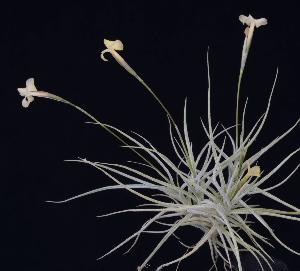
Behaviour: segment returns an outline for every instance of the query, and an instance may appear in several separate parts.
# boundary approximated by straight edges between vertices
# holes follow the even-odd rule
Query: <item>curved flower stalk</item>
[[[156,270],[161,270],[165,267],[181,262],[200,250],[207,243],[210,249],[213,267],[217,268],[217,261],[221,260],[224,264],[225,269],[233,269],[236,262],[238,271],[243,271],[240,252],[246,250],[255,257],[263,270],[264,261],[272,271],[272,258],[265,246],[274,247],[269,239],[254,229],[253,224],[260,223],[269,235],[282,246],[293,253],[300,255],[300,253],[291,248],[280,240],[264,217],[273,217],[296,221],[300,221],[300,209],[272,194],[273,190],[286,183],[298,169],[300,164],[285,178],[270,186],[269,182],[288,160],[299,152],[300,148],[287,155],[277,166],[268,172],[263,172],[257,160],[284,138],[298,126],[300,119],[284,133],[274,139],[252,156],[248,156],[248,151],[256,141],[265,123],[270,109],[271,101],[277,78],[277,71],[268,102],[264,112],[248,133],[245,128],[246,103],[244,107],[241,125],[241,133],[234,140],[234,129],[238,124],[227,128],[213,125],[211,113],[209,63],[207,55],[208,79],[208,101],[207,124],[202,121],[202,126],[207,137],[207,142],[198,152],[193,149],[188,130],[187,119],[187,101],[184,107],[184,122],[182,132],[178,127],[167,109],[154,93],[120,55],[117,51],[123,50],[123,44],[120,40],[113,41],[103,40],[107,49],[102,51],[101,58],[106,61],[104,54],[109,52],[119,64],[140,81],[159,103],[166,113],[169,121],[169,133],[170,141],[174,151],[174,157],[168,157],[162,153],[146,138],[136,133],[130,134],[110,125],[102,123],[92,116],[88,112],[60,97],[44,92],[37,91],[33,83],[33,79],[28,80],[26,89],[19,89],[20,94],[25,97],[27,106],[33,101],[31,97],[46,97],[69,104],[88,116],[94,124],[98,125],[110,133],[123,143],[125,147],[134,151],[143,161],[118,164],[90,161],[80,158],[70,161],[90,165],[112,180],[114,185],[103,187],[60,201],[48,201],[54,203],[63,203],[99,192],[118,189],[124,189],[141,198],[145,203],[135,208],[116,211],[98,217],[104,217],[132,212],[137,213],[142,212],[152,214],[148,220],[135,232],[98,259],[104,258],[126,244],[131,243],[128,253],[139,240],[140,236],[144,234],[154,234],[162,237],[145,260],[138,266],[139,271],[144,270],[151,260],[170,238],[175,237],[180,245],[186,249],[186,253],[159,266]],[[267,23],[265,19],[254,20],[249,14],[249,18],[241,15],[240,20],[249,26],[243,52],[247,46],[247,55],[249,50],[254,28]],[[202,232],[202,237],[191,244],[186,244],[183,235],[180,239],[177,235],[177,230],[182,228],[187,230],[192,227]],[[265,208],[255,201],[258,194],[283,206],[284,210]]]
[[[173,125],[179,138],[180,143],[183,149],[185,157],[190,168],[192,169],[191,161],[189,161],[188,151],[187,146],[186,146],[181,133],[174,119],[166,107],[152,89],[144,81],[136,72],[125,60],[117,51],[122,51],[124,48],[123,43],[119,40],[112,41],[105,39],[104,40],[104,45],[107,47],[101,53],[101,59],[106,62],[107,60],[104,55],[106,53],[110,53],[113,57],[123,68],[137,79],[156,100],[165,112]]]

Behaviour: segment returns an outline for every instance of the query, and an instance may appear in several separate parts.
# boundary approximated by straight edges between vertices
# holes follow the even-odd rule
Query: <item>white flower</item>
[[[119,40],[112,41],[105,39],[104,40],[104,44],[107,48],[108,49],[104,49],[101,53],[101,59],[104,61],[109,61],[105,58],[104,54],[108,52],[111,53],[111,54],[117,62],[131,74],[136,77],[138,77],[137,76],[136,72],[132,69],[120,55],[117,51],[122,51],[124,47],[122,42]]]
[[[243,48],[242,58],[241,65],[241,71],[243,71],[251,44],[252,39],[253,37],[254,29],[267,24],[268,23],[266,18],[255,19],[249,14],[248,18],[244,15],[240,15],[239,18],[240,22],[247,25],[247,27],[245,30],[245,38]]]
[[[34,101],[34,97],[39,97],[46,98],[62,102],[67,102],[67,101],[56,95],[43,91],[38,91],[35,86],[34,82],[34,78],[30,78],[26,80],[26,87],[24,88],[19,88],[17,89],[19,93],[22,97],[24,97],[22,101],[22,105],[25,109],[26,108],[30,105],[30,103]]]
[[[119,54],[114,51],[122,51],[124,47],[122,42],[119,40],[112,41],[105,39],[104,40],[104,45],[108,48],[101,52],[101,59],[104,61],[109,61],[105,58],[104,54],[107,52],[111,53],[114,57],[114,54]]]
[[[253,25],[257,27],[257,28],[259,27],[267,24],[267,19],[263,18],[258,19],[254,19],[249,13],[249,15],[247,18],[245,15],[241,15],[240,14],[239,19],[243,24],[247,24],[249,26]]]
[[[34,100],[35,92],[38,92],[34,84],[34,78],[28,78],[26,82],[26,87],[24,88],[18,88],[19,94],[23,97],[24,97],[22,101],[22,106],[25,108],[27,108],[31,102],[35,101]]]

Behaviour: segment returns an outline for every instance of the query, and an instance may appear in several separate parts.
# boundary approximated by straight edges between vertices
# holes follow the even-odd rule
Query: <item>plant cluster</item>
[[[255,28],[266,25],[267,19],[255,19],[251,16],[240,15],[239,20],[246,26],[237,91],[235,125],[227,128],[213,125],[211,113],[211,91],[208,56],[207,55],[208,78],[208,100],[207,122],[201,122],[208,141],[199,152],[195,152],[188,131],[186,102],[184,108],[184,123],[181,129],[160,99],[118,52],[124,50],[121,40],[103,40],[106,47],[101,54],[101,59],[107,61],[105,54],[110,53],[114,59],[143,85],[160,105],[166,114],[169,122],[169,136],[174,152],[174,157],[170,158],[159,151],[149,140],[138,134],[129,134],[117,128],[100,121],[78,106],[60,97],[45,91],[40,91],[35,87],[33,78],[26,80],[26,87],[17,89],[24,98],[22,102],[23,107],[28,107],[35,97],[44,97],[71,105],[91,119],[91,123],[98,125],[115,137],[125,146],[137,154],[141,161],[135,164],[115,164],[89,161],[81,158],[72,161],[91,165],[112,180],[115,184],[90,191],[55,203],[62,203],[99,192],[117,189],[125,189],[144,200],[145,204],[132,209],[123,210],[104,215],[101,217],[130,212],[144,212],[153,214],[138,230],[104,255],[100,259],[110,254],[126,244],[132,242],[130,249],[136,244],[142,234],[149,233],[163,236],[142,264],[138,267],[139,271],[143,270],[152,258],[170,237],[175,236],[179,244],[186,248],[186,253],[159,266],[157,270],[178,263],[195,253],[205,244],[209,244],[213,266],[217,268],[217,259],[222,259],[226,268],[232,269],[237,262],[237,270],[242,271],[240,252],[244,250],[252,254],[263,268],[264,261],[272,271],[272,258],[263,246],[272,246],[268,238],[254,229],[253,224],[260,223],[274,240],[293,253],[300,254],[287,246],[277,237],[264,217],[271,217],[299,221],[300,209],[275,196],[272,191],[285,183],[298,169],[299,165],[284,179],[271,186],[268,186],[269,179],[293,156],[300,150],[297,149],[278,162],[277,166],[268,172],[262,172],[258,164],[258,159],[289,134],[299,123],[300,119],[290,128],[254,154],[249,155],[249,150],[256,141],[266,121],[269,111],[278,71],[276,75],[265,111],[247,133],[245,127],[246,101],[241,117],[239,107],[240,87]],[[175,234],[182,227],[193,227],[203,233],[202,237],[189,246]],[[285,210],[265,208],[260,206],[259,201],[254,205],[249,203],[249,198],[253,203],[258,194],[284,206]],[[161,229],[152,228],[158,224]]]

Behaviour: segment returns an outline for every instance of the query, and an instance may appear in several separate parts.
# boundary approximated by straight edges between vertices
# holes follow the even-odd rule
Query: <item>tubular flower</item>
[[[67,102],[65,100],[60,97],[44,91],[38,91],[34,83],[34,78],[30,78],[26,80],[26,87],[24,88],[19,88],[17,89],[19,93],[22,97],[24,97],[22,101],[22,105],[25,109],[26,108],[30,105],[30,103],[34,101],[34,97],[38,97],[47,98],[63,102]]]
[[[36,95],[34,95],[37,91],[37,90],[34,84],[34,78],[29,78],[31,79],[27,79],[26,83],[26,87],[24,88],[18,88],[19,94],[23,97],[24,97],[22,101],[22,105],[25,109],[26,108],[30,105],[30,103],[34,101],[34,97],[32,97]]]
[[[123,47],[123,43],[119,40],[112,41],[105,39],[104,40],[104,44],[107,48],[108,49],[104,49],[101,53],[101,59],[104,61],[109,61],[105,58],[104,54],[108,52],[111,53],[111,54],[118,63],[131,74],[136,77],[137,75],[136,73],[127,63],[120,55],[117,51],[123,51],[124,45]]]
[[[248,54],[253,36],[255,27],[258,28],[261,26],[265,25],[268,23],[266,18],[255,19],[249,14],[248,18],[244,15],[240,15],[239,18],[240,22],[247,25],[246,29],[245,30],[245,38],[243,48],[241,66],[241,70],[244,70],[244,68]]]

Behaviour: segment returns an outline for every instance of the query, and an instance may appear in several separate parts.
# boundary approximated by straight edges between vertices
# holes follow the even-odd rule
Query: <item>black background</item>
[[[120,148],[118,142],[104,131],[94,126],[86,124],[87,118],[65,105],[47,100],[36,99],[27,110],[21,107],[21,99],[15,89],[24,86],[27,78],[34,76],[37,88],[55,93],[83,107],[103,121],[128,131],[133,130],[147,137],[164,153],[173,156],[168,135],[168,123],[161,109],[137,81],[111,59],[107,64],[100,60],[99,55],[104,46],[102,38],[122,40],[125,48],[123,56],[155,91],[173,114],[178,123],[182,123],[184,98],[188,96],[188,120],[195,149],[204,142],[205,136],[200,126],[199,116],[205,117],[207,106],[207,81],[206,52],[209,45],[212,83],[212,99],[213,123],[219,121],[227,126],[234,123],[235,97],[244,28],[237,18],[242,14],[268,18],[269,24],[255,32],[242,86],[242,102],[249,96],[248,113],[248,130],[264,110],[277,67],[279,67],[279,76],[269,118],[253,151],[258,150],[294,123],[299,116],[299,67],[300,53],[299,22],[297,5],[288,1],[256,3],[252,0],[242,4],[226,1],[108,1],[69,3],[40,2],[36,3],[21,2],[3,5],[1,15],[1,110],[1,195],[1,223],[4,227],[1,240],[1,264],[4,270],[134,270],[148,255],[159,239],[152,236],[143,236],[132,253],[122,257],[123,249],[97,263],[97,258],[138,228],[147,216],[132,214],[100,219],[94,216],[108,212],[138,205],[142,202],[126,191],[105,192],[62,205],[48,204],[45,200],[58,200],[99,187],[113,183],[91,167],[62,161],[80,156],[93,161],[122,162],[129,160],[138,160],[130,151]],[[293,133],[260,160],[261,167],[267,172],[299,145],[299,126]],[[268,219],[277,234],[293,248],[300,250],[299,223]],[[300,196],[299,172],[292,179],[274,194],[300,207]],[[211,266],[209,251],[207,246],[181,265],[183,270],[207,270]],[[153,259],[148,270],[154,270],[156,266],[184,252],[172,239]],[[271,254],[284,260],[291,270],[300,270],[300,257],[291,254],[274,242],[276,249],[270,250]],[[283,179],[299,162],[298,154],[273,179],[274,183]],[[191,242],[200,237],[196,231],[185,235]]]

